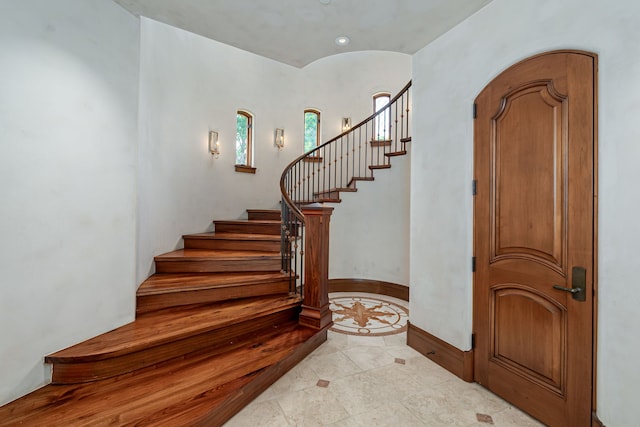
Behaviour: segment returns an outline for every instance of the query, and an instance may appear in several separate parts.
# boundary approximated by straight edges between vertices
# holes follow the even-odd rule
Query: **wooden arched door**
[[[597,57],[585,52],[559,51],[536,56],[516,64],[495,78],[477,97],[474,136],[474,165],[477,190],[474,203],[474,253],[476,260],[474,279],[474,378],[479,383],[550,426],[588,426],[591,422],[593,374],[593,338],[595,261],[596,95]]]

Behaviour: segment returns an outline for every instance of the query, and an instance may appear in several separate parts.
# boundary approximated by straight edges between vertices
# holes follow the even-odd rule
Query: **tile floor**
[[[286,426],[391,426],[395,427],[416,426],[511,426],[516,427],[541,426],[541,424],[478,385],[464,382],[406,345],[406,332],[383,336],[358,336],[329,331],[328,340],[270,387],[227,423],[225,427]],[[378,295],[369,295],[378,298],[383,298],[407,308],[404,301]]]

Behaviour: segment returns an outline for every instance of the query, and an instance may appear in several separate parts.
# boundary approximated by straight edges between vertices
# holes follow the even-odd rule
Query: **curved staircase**
[[[156,273],[143,282],[137,291],[137,314],[134,322],[50,355],[44,359],[54,367],[51,384],[0,408],[0,426],[160,425],[164,426],[221,425],[326,339],[326,330],[301,326],[298,321],[303,297],[289,290],[289,275],[281,272],[280,239],[280,211],[249,210],[247,221],[215,221],[215,232],[183,236],[185,248],[155,257]]]
[[[374,181],[374,170],[391,168],[391,157],[407,154],[409,135],[409,82],[385,107],[352,128],[297,159],[286,168],[281,177],[282,211],[248,210],[248,221],[214,221],[215,232],[183,236],[184,248],[155,257],[156,273],[143,282],[137,292],[136,320],[131,323],[48,356],[44,360],[53,365],[52,383],[0,408],[0,426],[220,426],[297,363],[326,340],[327,330],[332,324],[328,298],[328,267],[329,223],[333,208],[323,206],[323,202],[340,202],[340,192],[356,192],[358,181]]]

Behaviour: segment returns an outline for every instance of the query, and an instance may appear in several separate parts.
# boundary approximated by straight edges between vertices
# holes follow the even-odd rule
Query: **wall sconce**
[[[284,146],[284,129],[279,128],[275,128],[275,146],[280,150],[282,150]]]
[[[347,131],[351,129],[351,121],[350,117],[346,117],[342,118],[342,130],[343,132]]]
[[[220,152],[219,147],[218,132],[216,131],[209,131],[209,138],[208,143],[209,151],[216,159],[219,158]]]

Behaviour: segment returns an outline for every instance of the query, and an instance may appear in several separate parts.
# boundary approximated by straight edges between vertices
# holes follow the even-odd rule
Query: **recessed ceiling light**
[[[349,37],[345,36],[340,36],[335,39],[335,43],[339,46],[344,46],[348,45],[350,41]]]
[[[321,4],[326,5],[327,5],[331,3],[331,0],[319,0]]]

